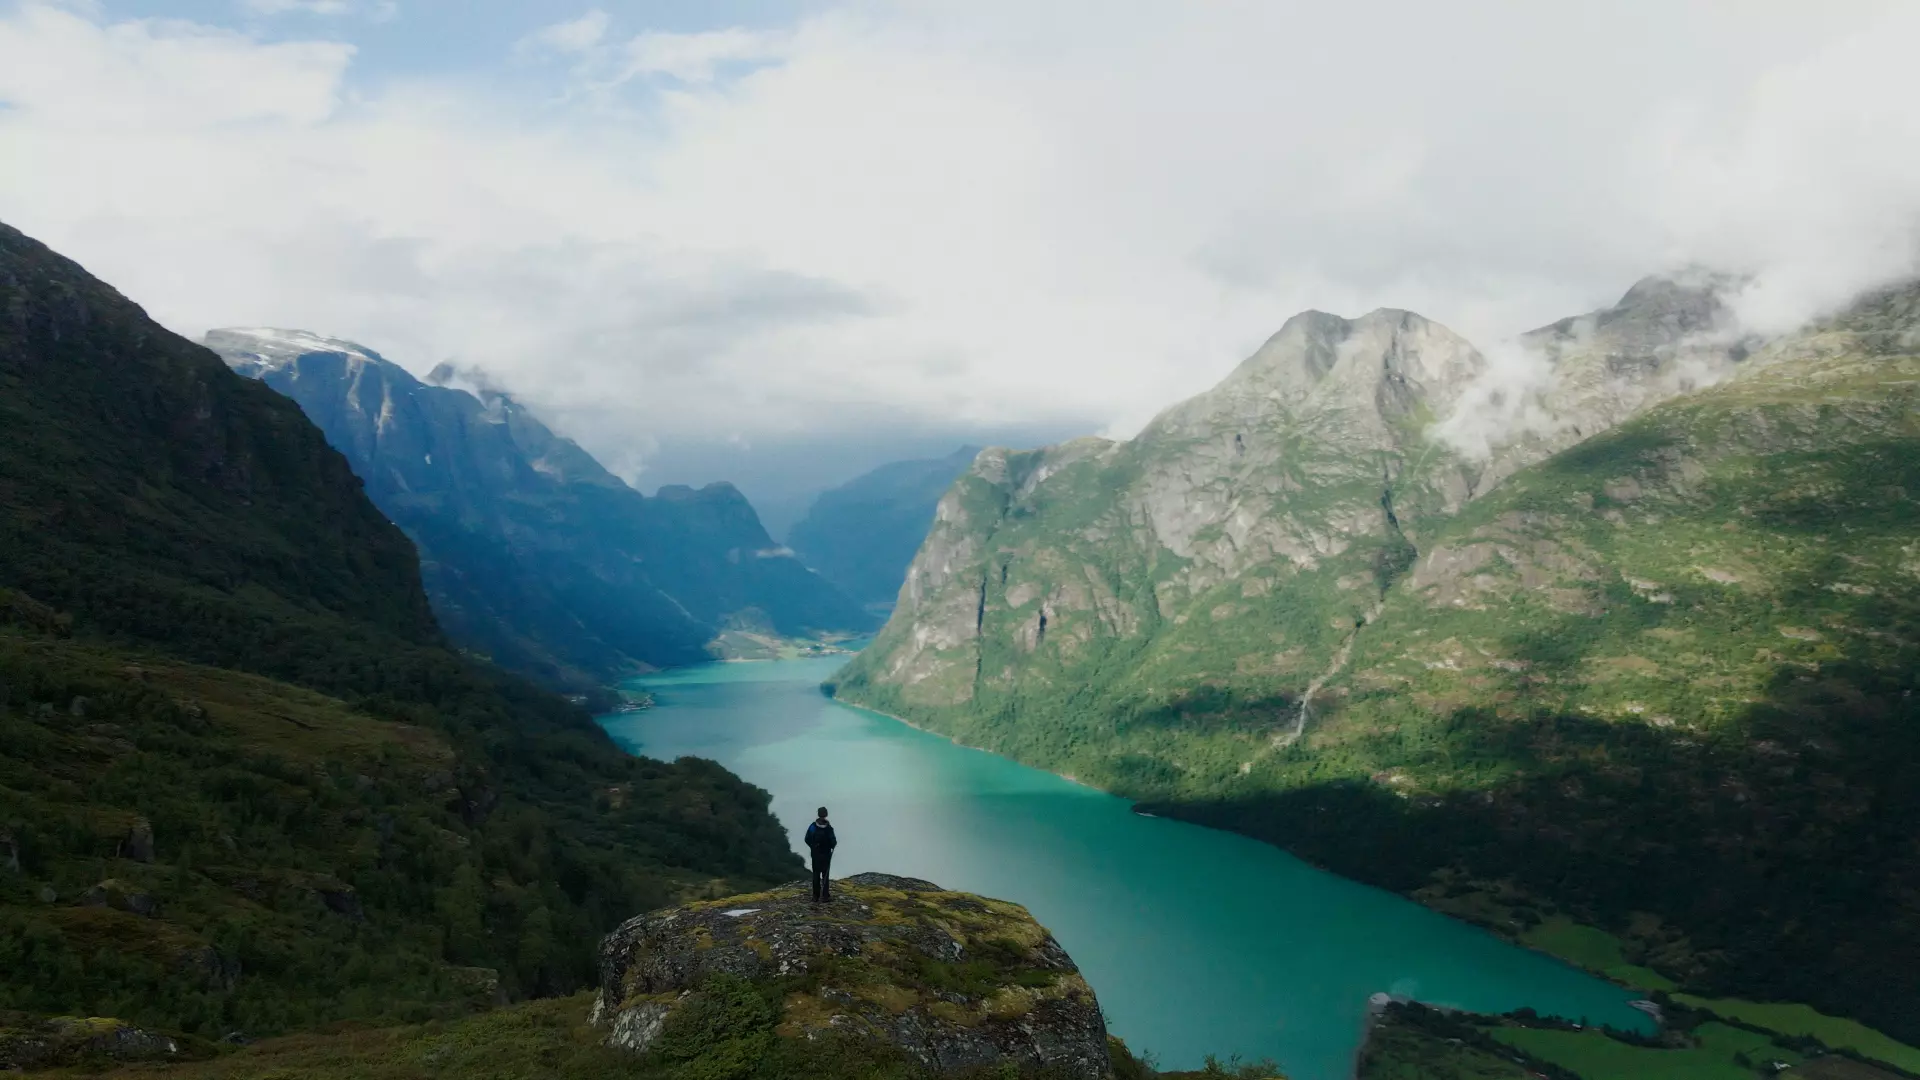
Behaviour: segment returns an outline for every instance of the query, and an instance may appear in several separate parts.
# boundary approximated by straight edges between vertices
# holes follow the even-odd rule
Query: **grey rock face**
[[[1252,601],[1260,608],[1300,605],[1282,596],[1291,586],[1311,587],[1315,606],[1337,606],[1289,641],[1248,643],[1249,662],[1273,665],[1276,652],[1288,656],[1274,692],[1297,695],[1327,666],[1377,597],[1364,594],[1405,559],[1398,553],[1470,498],[1478,467],[1427,437],[1432,422],[1447,417],[1485,369],[1485,358],[1460,336],[1411,312],[1383,309],[1353,320],[1315,311],[1296,316],[1215,388],[1163,412],[1129,443],[1085,439],[1026,453],[989,448],[943,499],[889,625],[840,682],[850,700],[877,705],[949,707],[1024,693],[1066,695],[1108,656],[1129,655],[1107,671],[1129,671],[1160,695],[1194,679],[1181,653],[1209,645],[1188,638]],[[1162,663],[1174,682],[1146,679]]]
[[[1380,595],[1447,521],[1514,471],[1687,391],[1728,378],[1743,367],[1750,345],[1735,334],[1727,301],[1738,280],[1688,272],[1640,281],[1615,305],[1522,335],[1531,381],[1507,385],[1509,373],[1456,334],[1414,313],[1384,308],[1353,320],[1314,310],[1295,316],[1215,388],[1165,411],[1128,443],[1087,440],[1025,453],[989,448],[943,498],[889,625],[838,681],[844,697],[880,708],[1018,712],[1088,691],[1113,690],[1106,711],[1173,708],[1204,686],[1234,685],[1238,692],[1275,702],[1275,724],[1297,721],[1295,702],[1339,667],[1353,629],[1371,619]]]
[[[799,1039],[839,1032],[881,1040],[939,1071],[960,1071],[1006,1063],[1091,1080],[1111,1074],[1104,1025],[1096,1000],[1063,948],[1021,908],[1012,904],[943,890],[930,882],[881,874],[862,874],[837,882],[834,901],[815,905],[806,884],[652,912],[627,921],[602,942],[600,989],[590,1022],[608,1031],[608,1044],[644,1052],[673,1021],[675,1012],[717,974],[780,986],[784,1005],[777,1034]],[[992,974],[930,983],[925,973],[983,960]]]

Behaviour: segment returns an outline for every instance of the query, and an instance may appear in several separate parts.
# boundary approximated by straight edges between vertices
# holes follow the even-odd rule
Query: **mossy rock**
[[[919,879],[868,873],[837,881],[832,902],[813,903],[807,883],[797,882],[773,890],[654,911],[629,920],[604,940],[592,1024],[607,1031],[607,1044],[643,1053],[656,1049],[679,1015],[701,1002],[708,986],[745,980],[778,1001],[777,1036],[796,1039],[862,1037],[888,1044],[935,1071],[963,1072],[991,1066],[1091,1080],[1111,1076],[1106,1028],[1095,996],[1062,946],[1019,905],[944,889]]]
[[[0,1017],[0,1072],[85,1064],[163,1061],[195,1056],[196,1047],[185,1046],[176,1038],[143,1030],[113,1018],[85,1017],[32,1018],[15,1015]]]

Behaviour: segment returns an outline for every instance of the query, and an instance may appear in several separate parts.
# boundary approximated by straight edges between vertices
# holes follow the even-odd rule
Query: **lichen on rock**
[[[658,1050],[714,986],[750,984],[770,1000],[774,1037],[801,1040],[850,1037],[883,1044],[938,1072],[995,1066],[1091,1080],[1111,1075],[1106,1029],[1095,996],[1055,938],[1019,905],[948,890],[922,880],[868,872],[836,882],[833,901],[815,905],[806,883],[650,912],[626,921],[602,944],[599,993],[590,1022],[607,1031],[607,1044],[643,1053]]]

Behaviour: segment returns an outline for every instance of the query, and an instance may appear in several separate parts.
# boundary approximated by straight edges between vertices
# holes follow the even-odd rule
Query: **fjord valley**
[[[625,917],[683,896],[761,886],[796,876],[799,868],[762,793],[706,761],[656,762],[622,754],[578,708],[528,682],[453,652],[433,617],[412,545],[369,501],[345,460],[291,401],[230,371],[213,353],[159,328],[134,304],[20,232],[0,226],[0,785],[0,1049],[10,1065],[59,1062],[63,1043],[172,1056],[231,1035],[254,1037],[337,1022],[415,1022],[590,985],[600,936]],[[61,1016],[115,1018],[89,1027],[46,1027]]]
[[[554,4],[414,0],[0,0],[0,1070],[63,1080],[1920,1080],[1920,63],[1920,2],[1648,0],[1579,3],[747,0]]]
[[[0,747],[0,1068],[73,1075],[277,1077],[886,1078],[913,1080],[977,1073],[1148,1079],[1154,1070],[1109,1036],[1092,991],[1058,943],[1016,904],[884,874],[840,882],[841,904],[816,910],[789,884],[803,871],[763,792],[703,757],[664,762],[623,753],[576,704],[452,646],[438,625],[409,536],[382,516],[343,456],[294,402],[149,320],[140,308],[39,242],[0,228]],[[739,500],[671,488],[659,495],[712,537],[765,538]],[[337,345],[299,340],[300,360],[347,361]],[[547,451],[603,487],[612,487],[564,443]],[[523,416],[516,447],[547,436]],[[473,422],[471,399],[437,402]]]
[[[1410,312],[1297,316],[1214,390],[1166,411],[1128,442],[1087,439],[1034,451],[986,450],[946,495],[883,633],[833,681],[839,697],[1142,801],[1149,810],[1242,832],[1555,951],[1644,990],[1800,1004],[1920,1040],[1920,923],[1916,921],[1915,672],[1920,669],[1919,474],[1920,289],[1883,289],[1804,329],[1757,343],[1726,332],[1715,278],[1643,281],[1613,307],[1540,330],[1561,377],[1525,401],[1493,401],[1472,392],[1487,360],[1461,337]]]
[[[346,458],[371,499],[419,548],[423,581],[437,618],[455,644],[555,686],[590,692],[636,671],[721,656],[768,655],[783,641],[868,631],[875,623],[856,603],[769,538],[748,502],[730,484],[668,487],[647,498],[610,473],[572,440],[556,435],[519,402],[497,390],[422,382],[398,365],[356,344],[293,331],[227,329],[208,333],[206,343],[240,372],[292,398]]]

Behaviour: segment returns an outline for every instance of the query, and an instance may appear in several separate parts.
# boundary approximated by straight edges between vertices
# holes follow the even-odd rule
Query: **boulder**
[[[747,980],[779,1003],[775,1036],[808,1040],[837,1035],[882,1041],[936,1072],[961,1072],[994,1066],[1087,1080],[1111,1076],[1107,1036],[1100,1006],[1072,960],[1051,934],[1018,905],[945,889],[923,880],[869,873],[837,881],[831,903],[814,904],[806,883],[646,913],[627,921],[602,942],[599,991],[590,1020],[613,1046],[646,1053],[673,1026],[676,1015],[721,980]]]
[[[82,907],[107,907],[149,918],[157,918],[160,914],[160,905],[156,898],[134,886],[116,879],[108,879],[93,886],[81,893],[76,902]]]

